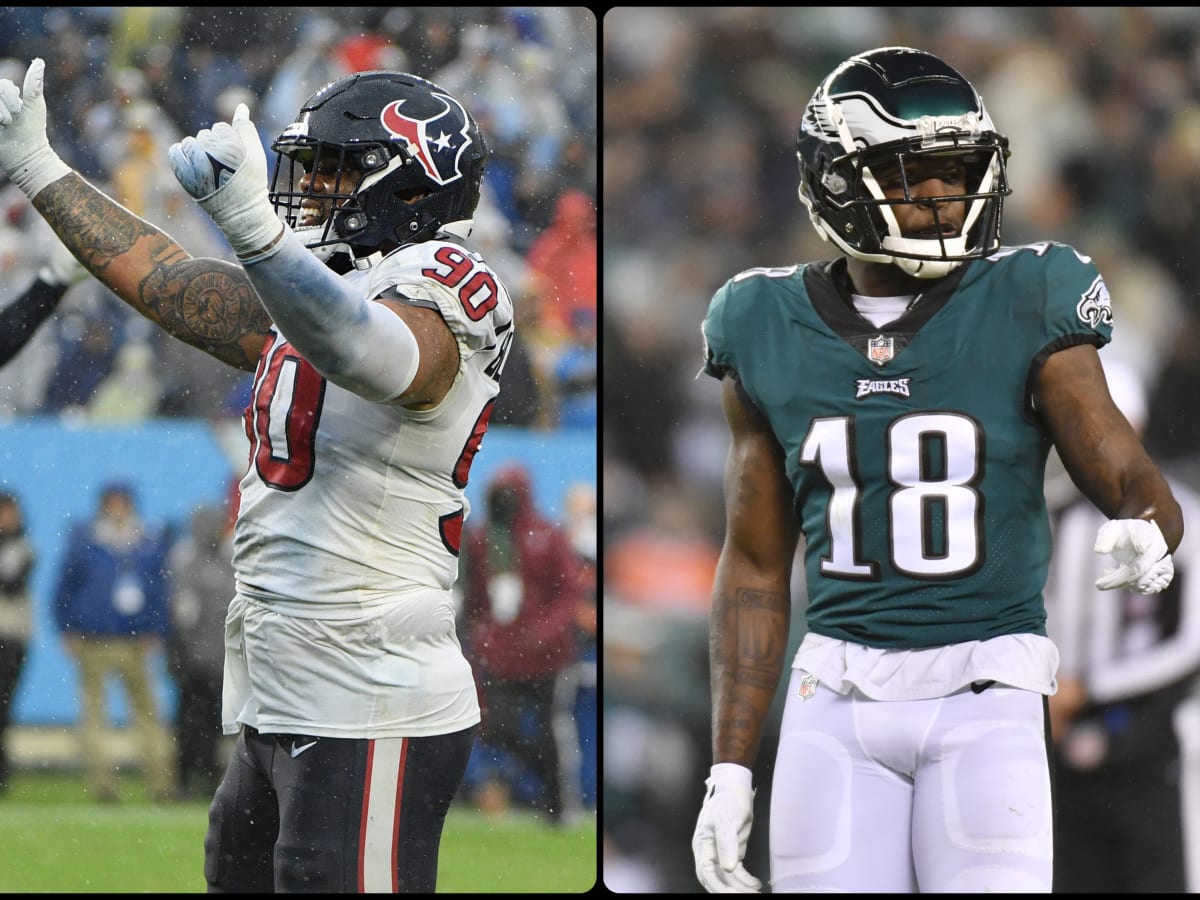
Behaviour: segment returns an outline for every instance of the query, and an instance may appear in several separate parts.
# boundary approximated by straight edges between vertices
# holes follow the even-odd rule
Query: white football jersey
[[[473,678],[455,636],[451,588],[457,576],[460,539],[469,508],[464,492],[472,462],[486,430],[513,335],[513,307],[505,288],[478,255],[454,243],[435,240],[402,247],[371,268],[342,275],[371,300],[386,292],[438,310],[457,339],[461,368],[451,390],[436,408],[416,413],[393,403],[374,403],[326,381],[275,329],[262,352],[245,421],[251,449],[248,469],[242,480],[234,559],[240,603],[231,606],[230,618],[252,606],[284,618],[322,621],[288,623],[288,630],[311,628],[317,644],[339,629],[363,651],[358,659],[314,652],[294,661],[310,675],[303,691],[285,688],[295,673],[283,675],[268,632],[261,644],[262,661],[240,627],[228,628],[226,695],[226,730],[236,730],[232,717],[265,730],[379,737],[443,732],[479,721]],[[401,713],[371,713],[363,723],[361,699],[377,695],[381,683],[411,688]],[[377,648],[361,647],[364,621],[390,622],[386,630]],[[288,649],[301,652],[294,633],[287,640]]]

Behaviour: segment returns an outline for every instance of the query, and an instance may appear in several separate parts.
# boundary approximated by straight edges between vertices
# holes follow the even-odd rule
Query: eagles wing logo
[[[469,119],[463,107],[453,98],[443,93],[431,94],[444,105],[444,110],[428,118],[413,118],[399,111],[405,99],[393,101],[381,111],[380,120],[385,129],[404,140],[412,157],[420,164],[428,177],[439,185],[445,185],[464,177],[459,162],[463,152],[472,142],[468,135]]]
[[[1111,326],[1113,321],[1110,296],[1101,276],[1097,276],[1082,296],[1076,308],[1077,317],[1083,322],[1094,328],[1102,323]]]

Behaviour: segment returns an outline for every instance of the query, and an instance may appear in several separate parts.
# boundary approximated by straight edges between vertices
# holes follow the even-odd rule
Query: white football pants
[[[943,698],[913,701],[874,701],[855,691],[845,697],[820,684],[809,699],[801,699],[799,684],[805,672],[791,671],[772,786],[769,838],[772,892],[1050,892],[1052,879],[1052,805],[1043,695],[994,685],[976,694],[970,687]]]

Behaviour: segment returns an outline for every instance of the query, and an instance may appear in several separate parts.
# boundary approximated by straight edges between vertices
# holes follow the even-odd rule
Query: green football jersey
[[[785,453],[786,471],[794,490],[794,508],[804,534],[808,627],[816,633],[875,647],[922,648],[1020,633],[1045,634],[1044,586],[1052,546],[1042,480],[1051,444],[1032,407],[1033,378],[1050,353],[1084,342],[1100,347],[1111,339],[1112,317],[1107,288],[1092,261],[1063,243],[1040,243],[1001,249],[988,258],[965,263],[921,293],[900,318],[878,329],[853,309],[845,261],[746,270],[717,290],[703,323],[706,373],[718,378],[734,372],[749,399],[766,418]]]

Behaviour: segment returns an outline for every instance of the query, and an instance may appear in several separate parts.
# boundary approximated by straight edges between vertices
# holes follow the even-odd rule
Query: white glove
[[[38,273],[37,277],[48,284],[55,285],[64,285],[69,288],[86,279],[90,273],[68,249],[61,241],[55,238],[50,248],[48,256]]]
[[[1117,565],[1107,569],[1095,583],[1101,590],[1126,589],[1142,594],[1156,594],[1169,585],[1173,578],[1174,564],[1161,531],[1156,522],[1140,519],[1109,520],[1099,529],[1094,548],[1095,552],[1112,556]]]
[[[237,105],[231,124],[220,122],[172,145],[168,151],[169,160],[178,181],[210,216],[225,235],[242,263],[255,262],[267,258],[279,249],[283,223],[276,215],[268,195],[266,157],[256,129],[250,120],[248,107],[243,103]]]
[[[761,893],[762,883],[745,869],[742,862],[745,854],[753,820],[753,804],[752,773],[747,767],[732,763],[719,763],[711,767],[710,776],[705,782],[707,790],[692,841],[697,877],[708,893]]]
[[[35,58],[29,65],[20,91],[10,79],[0,79],[0,169],[31,199],[47,186],[72,171],[50,147],[46,133],[47,110],[43,94],[45,62],[40,58]]]

